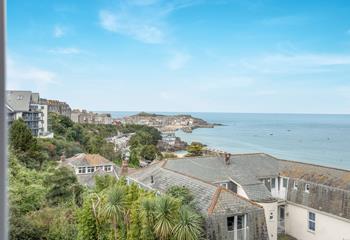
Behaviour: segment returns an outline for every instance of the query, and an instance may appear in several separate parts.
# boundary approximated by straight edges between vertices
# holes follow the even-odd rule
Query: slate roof
[[[158,163],[156,164],[152,164],[147,167],[128,175],[128,178],[144,185],[150,188],[158,190],[163,193],[173,186],[183,186],[189,189],[195,198],[196,205],[203,214],[207,215],[216,212],[224,212],[232,214],[244,212],[248,209],[255,210],[259,207],[248,200],[243,198],[232,192],[224,190],[220,187],[214,185],[208,182],[174,171],[162,167],[162,163]],[[151,183],[151,176],[153,176],[154,183]]]
[[[76,154],[76,155],[70,158],[66,159],[64,163],[67,164],[71,165],[75,167],[82,166],[88,166],[107,165],[113,165],[115,164],[102,156],[98,154],[91,154],[79,153],[81,154]]]
[[[297,179],[301,179],[305,181],[311,182],[345,190],[350,191],[350,171],[348,170],[334,168],[317,165],[291,161],[283,160],[279,160],[279,171],[282,176],[287,176],[291,178]]]
[[[29,111],[29,108],[31,100],[31,92],[29,91],[6,91],[6,101],[9,106],[15,111],[22,112]]]
[[[259,179],[264,177],[279,176],[277,171],[278,167],[276,160],[266,155],[260,154],[245,154],[243,155],[232,155],[230,159],[230,164],[226,165],[223,157],[215,156],[185,158],[170,160],[166,163],[165,168],[181,172],[207,181],[212,182],[216,182],[232,180],[242,186],[249,198],[256,201],[263,200],[271,200],[272,196],[270,192]]]
[[[310,164],[284,160],[279,159],[264,153],[255,153],[253,154],[231,154],[229,166],[225,164],[224,157],[220,156],[191,157],[176,159],[167,161],[164,168],[180,172],[210,182],[217,182],[231,180],[242,186],[249,198],[256,201],[272,199],[271,193],[259,179],[281,176],[285,176],[337,188],[344,190],[350,190],[350,171]]]

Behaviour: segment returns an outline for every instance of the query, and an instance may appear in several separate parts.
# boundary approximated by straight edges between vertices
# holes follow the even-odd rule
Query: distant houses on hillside
[[[6,93],[6,108],[9,126],[15,120],[22,118],[31,130],[33,135],[39,137],[53,137],[53,134],[49,132],[48,119],[48,113],[53,112],[68,117],[73,121],[77,123],[98,124],[112,124],[112,118],[110,114],[103,114],[77,110],[72,111],[70,106],[65,102],[55,100],[40,98],[40,94],[29,91],[8,90]]]

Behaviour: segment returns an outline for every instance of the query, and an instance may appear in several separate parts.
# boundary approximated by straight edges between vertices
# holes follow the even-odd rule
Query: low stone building
[[[249,240],[261,240],[268,239],[265,217],[263,208],[257,204],[219,185],[214,184],[180,172],[175,171],[167,167],[170,161],[156,163],[127,175],[127,179],[128,183],[137,183],[140,187],[161,193],[165,193],[171,186],[183,186],[190,190],[194,197],[197,210],[204,216],[206,224],[206,238],[218,240],[230,239]]]
[[[75,173],[80,184],[90,187],[94,186],[95,181],[94,179],[96,175],[109,175],[118,178],[118,174],[120,170],[114,163],[98,154],[89,154],[81,153],[69,158],[65,159],[65,157],[61,157],[61,165],[71,168]]]

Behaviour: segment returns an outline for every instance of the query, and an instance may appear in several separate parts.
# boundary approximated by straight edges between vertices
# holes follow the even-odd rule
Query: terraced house
[[[152,165],[128,175],[129,182],[137,182],[141,186],[161,192],[165,192],[170,186],[179,185],[189,188],[195,196],[200,210],[206,218],[207,239],[235,239],[239,240],[258,239],[265,239],[276,240],[279,233],[285,233],[301,240],[343,240],[350,239],[350,171],[278,159],[263,153],[256,154],[219,154],[215,156],[183,158],[170,160]]]

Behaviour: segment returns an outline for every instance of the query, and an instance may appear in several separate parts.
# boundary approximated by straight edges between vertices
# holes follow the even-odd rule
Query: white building
[[[9,125],[15,120],[20,118],[24,120],[27,125],[31,130],[34,136],[45,136],[49,134],[48,129],[48,112],[47,105],[43,105],[39,103],[39,93],[33,93],[30,91],[6,91],[7,98],[6,100],[7,104],[6,105]]]
[[[241,154],[186,158],[166,161],[163,165],[164,168],[215,184],[227,189],[246,199],[250,200],[263,207],[269,239],[276,240],[279,234],[287,234],[299,240],[343,240],[350,239],[350,171],[315,165],[278,159],[266,154],[260,153],[256,154]]]

